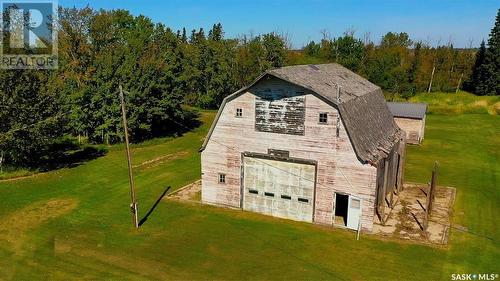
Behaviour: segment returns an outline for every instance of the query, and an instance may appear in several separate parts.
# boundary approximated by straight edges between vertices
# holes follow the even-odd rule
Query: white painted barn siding
[[[373,224],[376,186],[376,168],[368,164],[363,164],[358,160],[342,122],[339,137],[336,137],[336,122],[338,111],[317,97],[309,91],[278,79],[274,78],[269,80],[261,80],[246,92],[227,102],[214,129],[211,137],[201,155],[202,167],[202,201],[206,203],[241,208],[241,176],[242,152],[249,152],[267,154],[269,149],[289,150],[291,158],[299,158],[317,161],[316,196],[314,215],[315,223],[332,225],[334,196],[334,192],[342,192],[356,196],[362,199],[362,228],[371,231]],[[305,98],[305,136],[262,132],[255,131],[255,95],[257,87],[272,87],[284,88],[292,93],[303,90]],[[319,112],[328,112],[328,123],[325,125],[318,122]],[[226,175],[226,183],[218,183],[218,176],[220,172]],[[236,108],[241,108],[243,112],[243,117],[236,117]]]

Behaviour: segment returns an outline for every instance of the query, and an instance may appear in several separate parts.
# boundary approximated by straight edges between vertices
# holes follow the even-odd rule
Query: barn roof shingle
[[[200,151],[203,151],[208,142],[209,138],[225,105],[228,101],[243,93],[263,78],[267,76],[272,76],[308,89],[333,106],[338,108],[343,122],[358,158],[364,162],[375,164],[390,153],[394,145],[404,138],[404,134],[394,122],[392,115],[387,106],[380,88],[374,84],[342,66],[337,64],[321,64],[319,65],[304,65],[288,66],[270,70],[259,77],[253,83],[226,97],[222,103],[216,118]]]
[[[425,117],[427,109],[427,104],[425,103],[415,103],[393,102],[388,102],[387,104],[389,108],[389,109],[394,117],[399,117],[417,119],[422,119]]]

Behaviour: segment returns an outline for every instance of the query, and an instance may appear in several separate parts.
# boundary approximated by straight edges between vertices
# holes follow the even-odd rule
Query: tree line
[[[367,78],[387,91],[409,96],[428,89],[432,78],[431,91],[454,91],[458,88],[475,90],[473,80],[477,52],[472,49],[455,49],[452,44],[434,47],[424,43],[412,41],[406,33],[386,33],[379,44],[358,38],[351,32],[337,38],[324,37],[319,43],[311,42],[300,50],[292,50],[286,36],[274,32],[255,36],[242,36],[238,38],[225,38],[222,24],[215,24],[207,31],[202,28],[189,31],[185,29],[175,31],[142,15],[134,16],[125,10],[97,10],[86,8],[60,8],[58,21],[59,53],[59,68],[55,70],[0,70],[0,150],[11,165],[36,166],[45,161],[55,148],[61,147],[61,140],[84,139],[91,143],[115,143],[123,141],[123,130],[120,120],[120,108],[117,90],[120,84],[128,93],[126,98],[131,139],[136,142],[159,136],[182,133],[187,127],[196,125],[196,115],[192,108],[218,108],[224,97],[249,83],[267,69],[294,64],[337,62]],[[488,92],[476,91],[480,94],[492,94]]]

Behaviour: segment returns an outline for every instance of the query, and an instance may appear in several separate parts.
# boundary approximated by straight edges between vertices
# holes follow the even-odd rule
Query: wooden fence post
[[[428,227],[428,222],[430,214],[429,215],[430,200],[431,202],[430,195],[430,191],[428,191],[427,195],[427,199],[425,209],[423,224],[422,225],[423,231],[426,231]]]
[[[432,173],[431,181],[429,185],[429,190],[427,194],[427,198],[424,217],[423,225],[422,226],[424,231],[426,231],[428,226],[429,217],[430,217],[432,211],[433,203],[435,197],[435,193],[437,180],[438,169],[438,165],[437,161],[435,161],[434,166]]]
[[[436,183],[437,179],[438,169],[438,165],[437,160],[434,164],[434,168],[432,172],[432,176],[431,181],[429,195],[430,200],[429,205],[429,215],[432,211],[434,198],[435,198]]]
[[[386,157],[384,160],[384,172],[383,191],[383,198],[381,207],[381,211],[382,225],[385,225],[386,220],[385,213],[386,198],[387,183],[388,175],[388,162]]]

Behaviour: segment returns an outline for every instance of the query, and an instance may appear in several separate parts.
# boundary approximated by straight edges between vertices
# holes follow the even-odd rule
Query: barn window
[[[242,117],[242,108],[237,108],[236,111],[236,117]]]
[[[258,194],[258,190],[253,189],[249,189],[249,193],[254,194]]]
[[[291,200],[291,196],[287,195],[281,195],[281,198],[284,199]]]
[[[319,123],[322,124],[326,124],[328,119],[328,114],[326,113],[320,113],[319,116]]]
[[[219,177],[219,183],[225,183],[226,181],[226,176],[225,174],[221,174],[220,172]]]
[[[274,193],[268,192],[263,193],[266,195],[264,196],[267,196],[274,197]]]
[[[299,202],[308,203],[309,201],[309,199],[304,198],[300,198],[299,196],[298,200]]]

